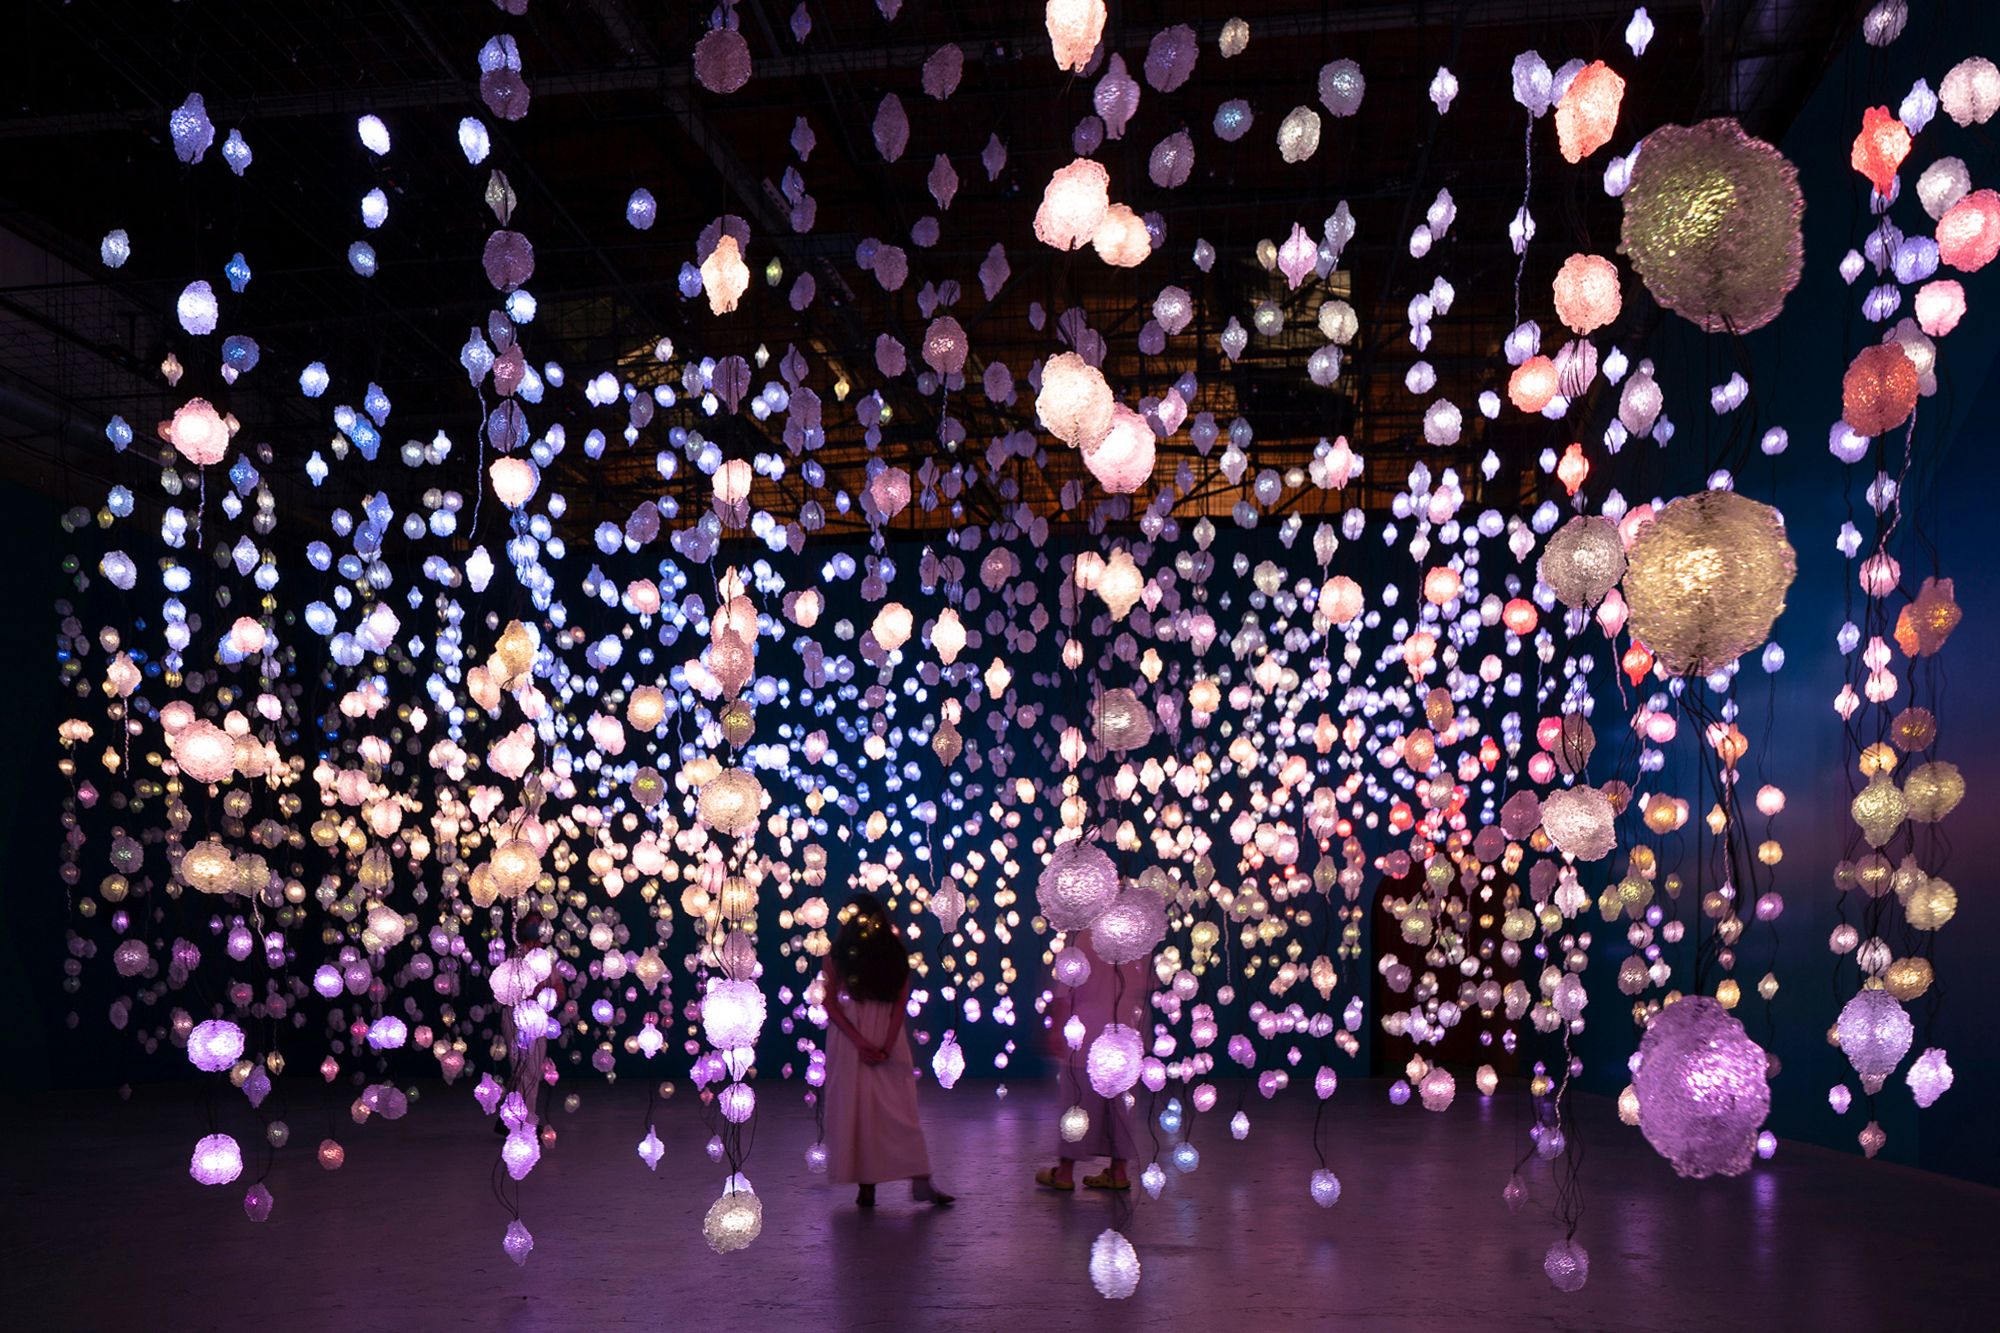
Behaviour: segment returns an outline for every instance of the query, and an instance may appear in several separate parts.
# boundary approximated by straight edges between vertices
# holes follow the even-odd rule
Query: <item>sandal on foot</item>
[[[1100,1190],[1127,1191],[1131,1188],[1129,1179],[1120,1180],[1112,1176],[1109,1171],[1097,1173],[1084,1177],[1083,1183],[1087,1188]]]
[[[1060,1179],[1053,1168],[1040,1168],[1035,1174],[1035,1182],[1040,1186],[1062,1192],[1073,1192],[1075,1188],[1074,1178],[1067,1181]]]

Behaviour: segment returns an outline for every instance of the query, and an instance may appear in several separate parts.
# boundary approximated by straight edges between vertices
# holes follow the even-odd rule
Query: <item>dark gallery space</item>
[[[0,551],[11,578],[9,743],[0,762],[0,1322],[13,1329],[1985,1330],[2000,1299],[2000,1041],[1989,1018],[2000,830],[1977,813],[2000,777],[1994,505],[2000,502],[2000,8],[1977,0],[413,0],[17,0],[0,142]]]

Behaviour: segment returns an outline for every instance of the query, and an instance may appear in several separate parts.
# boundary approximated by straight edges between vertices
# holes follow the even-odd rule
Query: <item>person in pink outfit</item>
[[[955,1198],[935,1188],[919,1115],[913,1061],[903,1029],[911,985],[907,948],[886,909],[872,896],[859,895],[843,911],[841,928],[823,965],[824,1003],[829,1022],[827,1073],[824,1090],[825,1134],[830,1180],[858,1185],[857,1205],[873,1208],[877,1183],[910,1178],[915,1200],[948,1207]]]
[[[1113,966],[1095,952],[1090,931],[1084,928],[1068,938],[1070,946],[1080,951],[1088,961],[1088,973],[1075,987],[1057,983],[1048,1010],[1059,1058],[1063,1063],[1059,1081],[1066,1098],[1086,1112],[1089,1124],[1083,1139],[1075,1143],[1059,1141],[1057,1167],[1038,1170],[1035,1179],[1042,1186],[1065,1192],[1074,1190],[1077,1159],[1109,1158],[1107,1170],[1084,1177],[1085,1187],[1124,1191],[1130,1188],[1128,1165],[1136,1149],[1124,1096],[1106,1098],[1094,1092],[1085,1073],[1085,1052],[1107,1026],[1117,1022],[1143,1032],[1148,1000],[1148,963],[1140,959]],[[1072,1050],[1062,1032],[1072,1016],[1082,1025],[1082,1042]]]

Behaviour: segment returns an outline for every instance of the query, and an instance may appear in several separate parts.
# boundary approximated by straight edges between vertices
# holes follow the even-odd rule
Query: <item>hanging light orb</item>
[[[1749,1168],[1758,1133],[1769,1113],[1768,1057],[1761,1047],[1747,1035],[1741,1023],[1713,998],[1691,995],[1665,1007],[1649,1022],[1642,1042],[1632,1088],[1638,1099],[1639,1125],[1648,1142],[1684,1177],[1736,1176]]]
[[[1914,1039],[1914,1023],[1900,1002],[1886,990],[1872,986],[1858,992],[1843,1006],[1836,1023],[1835,1035],[1839,1046],[1871,1094],[1878,1089],[1906,1055]]]
[[[1144,1043],[1138,1031],[1124,1024],[1113,1023],[1104,1027],[1092,1042],[1086,1055],[1087,1076],[1094,1091],[1104,1098],[1120,1097],[1137,1084],[1144,1055]]]
[[[2000,255],[2000,194],[1990,189],[1981,189],[1968,194],[1950,207],[1938,221],[1935,234],[1941,261],[1963,272],[1979,271]]]
[[[1628,627],[1671,675],[1709,675],[1765,643],[1796,573],[1796,558],[1777,511],[1730,491],[1710,490],[1674,500],[1659,511],[1634,542],[1623,577],[1623,595],[1629,611]]]
[[[755,1194],[744,1188],[722,1195],[710,1208],[703,1220],[703,1236],[710,1248],[720,1255],[744,1249],[754,1241],[761,1232],[763,1218],[761,1202]]]
[[[1118,875],[1108,855],[1095,845],[1080,839],[1059,844],[1051,853],[1037,883],[1037,909],[1054,931],[1068,932],[1085,929],[1114,904],[1118,894]]]
[[[722,771],[701,787],[696,810],[702,823],[721,833],[741,837],[755,828],[764,796],[762,785],[752,772],[732,767]]]
[[[1711,332],[1749,332],[1772,321],[1799,280],[1802,264],[1801,216],[1804,206],[1795,168],[1775,148],[1746,134],[1734,119],[1718,118],[1691,127],[1663,126],[1642,140],[1625,195],[1621,248],[1656,301]]]
[[[1577,515],[1550,537],[1538,564],[1538,577],[1564,605],[1575,608],[1598,605],[1627,572],[1627,556],[1615,523],[1599,515]]]
[[[1893,341],[1864,348],[1853,359],[1842,380],[1843,418],[1857,434],[1872,437],[1886,433],[1906,421],[1915,408],[1919,390],[1919,372],[1900,342]]]
[[[1554,281],[1554,302],[1559,317],[1566,326],[1582,337],[1614,321],[1623,309],[1618,270],[1613,262],[1600,256],[1577,253],[1566,260]]]
[[[1036,237],[1044,243],[1059,250],[1075,250],[1092,241],[1111,208],[1109,196],[1109,173],[1103,165],[1091,159],[1080,157],[1052,173],[1034,218],[1033,226]]]
[[[1087,451],[1094,450],[1111,428],[1116,401],[1101,371],[1075,353],[1063,352],[1049,358],[1043,364],[1036,404],[1037,417],[1045,429],[1068,445]]]
[[[1085,465],[1109,494],[1129,494],[1138,491],[1152,476],[1156,457],[1155,432],[1145,417],[1122,404],[1115,404],[1110,426],[1095,447],[1085,452]]]
[[[1141,1274],[1141,1265],[1136,1250],[1128,1239],[1116,1230],[1106,1228],[1093,1242],[1088,1269],[1094,1288],[1106,1299],[1117,1300],[1129,1298],[1136,1290]]]
[[[1556,106],[1555,121],[1561,154],[1569,163],[1578,163],[1609,142],[1616,128],[1626,81],[1601,60],[1587,66],[1572,79]]]
[[[1107,17],[1105,0],[1048,0],[1045,9],[1045,27],[1050,39],[1057,68],[1066,71],[1081,71],[1090,61],[1098,46]]]

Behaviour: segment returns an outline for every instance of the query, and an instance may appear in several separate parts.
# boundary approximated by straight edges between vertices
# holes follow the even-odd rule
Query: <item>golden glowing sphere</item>
[[[1763,644],[1784,604],[1796,571],[1796,558],[1777,511],[1730,491],[1708,490],[1674,500],[1660,510],[1632,544],[1622,576],[1631,632],[1671,675],[1711,674]]]

